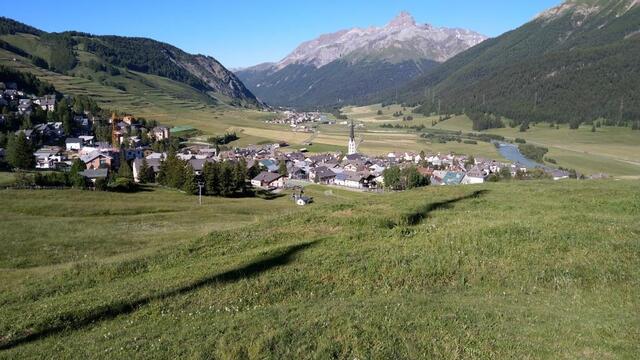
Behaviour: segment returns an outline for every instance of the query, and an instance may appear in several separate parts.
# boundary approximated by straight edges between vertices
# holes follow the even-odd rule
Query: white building
[[[81,149],[84,145],[84,141],[80,138],[67,138],[65,141],[65,146],[67,151],[73,151],[73,150],[77,151]]]

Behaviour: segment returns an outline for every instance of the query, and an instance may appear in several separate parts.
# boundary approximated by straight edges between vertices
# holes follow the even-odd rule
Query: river
[[[521,164],[528,168],[546,167],[544,165],[527,158],[521,153],[516,145],[508,143],[496,142],[499,153],[505,158],[512,162]]]

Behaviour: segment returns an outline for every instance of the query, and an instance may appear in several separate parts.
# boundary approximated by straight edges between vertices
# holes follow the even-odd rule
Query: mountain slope
[[[376,92],[386,89],[395,88],[428,71],[440,62],[444,61],[464,50],[483,41],[486,37],[468,30],[458,29],[436,28],[428,24],[420,25],[407,13],[402,13],[384,27],[356,28],[323,35],[315,39],[302,44],[280,62],[261,64],[254,67],[237,71],[237,75],[258,97],[267,102],[278,105],[303,106],[325,106],[346,103],[356,103]]]
[[[542,13],[532,21],[517,29],[472,48],[445,62],[437,70],[425,75],[408,85],[402,95],[403,101],[424,103],[419,111],[429,113],[437,111],[438,101],[443,112],[484,111],[505,115],[519,122],[536,121],[562,122],[591,120],[601,117],[623,121],[640,117],[640,61],[640,8],[638,0],[573,0]]]
[[[131,79],[135,72],[163,77],[181,83],[198,92],[207,95],[210,103],[226,103],[237,106],[262,106],[255,97],[233,73],[229,71],[212,57],[189,54],[171,45],[150,39],[113,36],[96,36],[84,33],[73,32],[57,33],[47,33],[6,18],[0,18],[0,47],[17,55],[31,59],[34,64],[41,68],[68,75],[96,78],[108,78],[109,85],[119,88],[126,88],[127,81],[118,77]]]

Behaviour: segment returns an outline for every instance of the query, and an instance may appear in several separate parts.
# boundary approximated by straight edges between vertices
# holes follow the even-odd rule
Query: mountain
[[[225,103],[237,106],[262,106],[255,97],[233,73],[228,70],[211,56],[189,54],[174,46],[147,38],[112,36],[98,36],[78,32],[48,33],[7,18],[0,18],[0,49],[30,59],[32,63],[40,68],[67,75],[106,79],[102,83],[122,88],[138,73],[159,76],[182,84],[195,91],[205,95],[212,103]],[[141,77],[138,82],[144,83],[145,79]]]
[[[410,103],[423,103],[418,111],[425,113],[436,112],[439,105],[442,112],[493,113],[508,117],[519,123],[534,121],[567,122],[578,123],[604,117],[609,122],[623,123],[640,118],[640,25],[640,0],[571,0],[544,12],[525,25],[496,38],[488,40],[450,59],[433,71],[418,78],[401,90],[401,100]],[[396,95],[389,91],[385,98]]]
[[[437,28],[427,24],[417,24],[410,14],[403,12],[384,27],[355,28],[324,35],[300,45],[290,54],[279,62],[262,64],[235,72],[242,81],[262,100],[275,105],[300,106],[306,107],[334,105],[344,103],[357,103],[368,96],[381,90],[398,87],[433,68],[439,63],[485,40],[485,36],[468,30],[460,29]]]

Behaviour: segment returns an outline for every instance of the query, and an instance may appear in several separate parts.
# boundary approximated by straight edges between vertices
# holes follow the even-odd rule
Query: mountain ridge
[[[640,116],[640,100],[635,94],[639,92],[640,65],[636,60],[640,55],[640,8],[637,0],[591,1],[567,1],[543,13],[524,25],[463,52],[439,66],[437,70],[417,78],[400,91],[402,101],[423,104],[419,111],[425,113],[435,113],[439,102],[442,112],[486,112],[499,114],[520,123],[532,121],[567,122],[581,122],[604,118],[622,122]],[[388,91],[370,102],[388,98],[392,92]],[[425,93],[431,93],[431,99],[425,101]]]
[[[488,38],[471,30],[460,29],[438,28],[428,24],[418,24],[409,13],[402,12],[383,27],[353,28],[320,35],[316,38],[302,43],[287,56],[275,63],[265,63],[236,71],[240,79],[261,99],[268,103],[291,106],[328,106],[344,103],[347,98],[349,103],[355,103],[375,92],[388,87],[398,87],[411,79],[424,73],[441,62],[468,48],[484,41]],[[326,73],[327,65],[341,77]],[[362,71],[365,67],[368,72],[383,74],[378,78]]]
[[[236,106],[262,107],[263,106],[235,75],[213,57],[199,54],[190,54],[170,44],[143,37],[129,37],[110,35],[96,35],[73,31],[58,33],[48,33],[8,18],[0,17],[0,42],[11,45],[2,47],[13,52],[19,51],[21,56],[27,55],[33,59],[40,59],[37,65],[64,74],[72,74],[75,67],[91,67],[116,69],[114,73],[121,72],[118,68],[160,76],[183,83],[207,95],[215,102],[221,102]],[[15,35],[28,34],[35,37],[31,42],[31,46],[24,46],[29,42],[16,42]],[[80,51],[85,51],[94,58],[88,62],[82,62],[76,54]],[[43,52],[49,54],[46,59],[42,59],[43,49],[51,49]],[[57,60],[64,53],[65,61]]]

